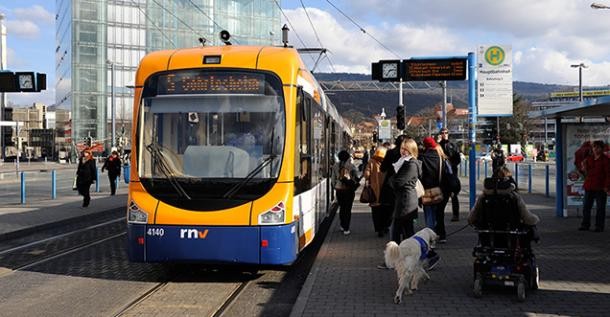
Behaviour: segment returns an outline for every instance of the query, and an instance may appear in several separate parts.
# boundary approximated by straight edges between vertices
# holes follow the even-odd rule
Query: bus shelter
[[[556,137],[555,141],[556,159],[556,217],[567,217],[569,208],[577,210],[582,209],[584,175],[581,163],[591,152],[592,141],[601,140],[608,144],[610,140],[610,96],[596,97],[572,104],[530,113],[530,117],[554,119],[556,123]],[[610,152],[607,146],[604,153],[610,156]]]

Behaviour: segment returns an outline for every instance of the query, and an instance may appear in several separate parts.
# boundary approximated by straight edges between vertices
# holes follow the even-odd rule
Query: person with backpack
[[[459,166],[461,162],[461,158],[459,150],[457,146],[449,140],[449,132],[447,128],[442,128],[440,131],[441,140],[439,144],[442,148],[444,153],[447,157],[451,167],[452,172],[456,177],[459,170]],[[459,202],[458,198],[459,190],[451,192],[448,192],[448,196],[450,196],[452,203],[452,215],[451,221],[454,222],[459,221]],[[450,197],[445,197],[444,204],[440,208],[444,210],[449,198]]]
[[[350,233],[351,212],[356,190],[359,185],[359,181],[357,168],[350,162],[351,156],[346,150],[343,150],[338,153],[339,162],[334,165],[332,171],[332,185],[336,192],[339,209],[340,225],[344,235],[349,235]]]

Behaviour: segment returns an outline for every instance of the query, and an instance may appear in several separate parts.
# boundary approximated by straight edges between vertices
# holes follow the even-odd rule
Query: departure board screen
[[[265,75],[263,74],[240,72],[212,72],[190,71],[181,71],[174,73],[170,73],[159,76],[158,80],[157,93],[162,95],[183,94],[264,94],[265,90]]]
[[[456,58],[452,58],[450,59],[428,59],[404,60],[405,81],[423,81],[446,80],[466,80],[466,59]]]

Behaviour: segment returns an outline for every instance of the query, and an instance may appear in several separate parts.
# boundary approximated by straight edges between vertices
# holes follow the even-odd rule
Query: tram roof
[[[587,99],[583,101],[554,108],[531,112],[529,113],[530,117],[562,118],[571,117],[606,117],[610,116],[610,96],[605,96],[601,97]]]

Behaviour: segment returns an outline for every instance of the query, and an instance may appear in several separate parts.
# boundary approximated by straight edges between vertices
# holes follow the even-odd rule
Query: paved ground
[[[540,270],[540,290],[528,293],[525,303],[516,302],[516,292],[512,289],[497,288],[484,292],[483,298],[477,299],[472,296],[473,266],[472,249],[476,242],[476,235],[470,227],[449,236],[447,244],[437,246],[442,259],[437,268],[431,272],[431,280],[424,284],[412,295],[404,295],[402,304],[393,304],[393,297],[397,287],[397,279],[394,270],[379,270],[375,266],[383,262],[383,249],[388,238],[378,238],[374,232],[369,207],[356,202],[354,206],[350,236],[344,236],[338,229],[338,216],[334,222],[334,230],[328,235],[290,316],[520,316],[608,316],[610,309],[610,250],[608,232],[598,233],[576,231],[580,218],[558,218],[554,216],[554,199],[538,195],[523,195],[528,207],[542,219],[539,225],[541,240],[534,248]],[[465,226],[468,193],[464,192],[460,195],[462,212],[460,222],[447,222],[448,235]],[[421,211],[416,228],[422,228],[423,216]],[[451,210],[447,207],[447,219]]]
[[[466,187],[460,196],[462,213],[460,222],[447,222],[448,243],[437,247],[442,258],[437,268],[431,272],[432,280],[422,285],[414,295],[405,295],[402,305],[395,305],[392,299],[398,283],[394,271],[377,269],[376,265],[381,263],[383,250],[388,238],[379,238],[374,234],[369,207],[355,202],[350,236],[345,236],[338,230],[337,217],[331,231],[327,237],[290,316],[486,316],[490,315],[507,316],[607,316],[610,309],[610,249],[608,233],[581,232],[576,230],[580,221],[577,217],[555,218],[554,198],[523,194],[529,208],[542,218],[539,228],[542,241],[534,246],[541,274],[540,290],[529,293],[525,303],[517,303],[515,293],[512,289],[494,289],[486,291],[482,298],[476,300],[472,295],[472,248],[476,242],[476,237],[470,226],[458,232],[465,224],[468,192]],[[71,195],[58,195],[59,200],[47,200],[25,205],[0,203],[0,239],[19,234],[24,234],[58,221],[66,221],[126,205],[126,186],[121,186],[117,196],[109,196],[107,186],[103,186],[101,193],[93,193],[91,207],[80,209],[81,199],[75,192]],[[0,172],[10,172],[11,166],[5,163]],[[423,221],[421,213],[416,228],[421,228]],[[39,170],[41,166],[29,166]]]

